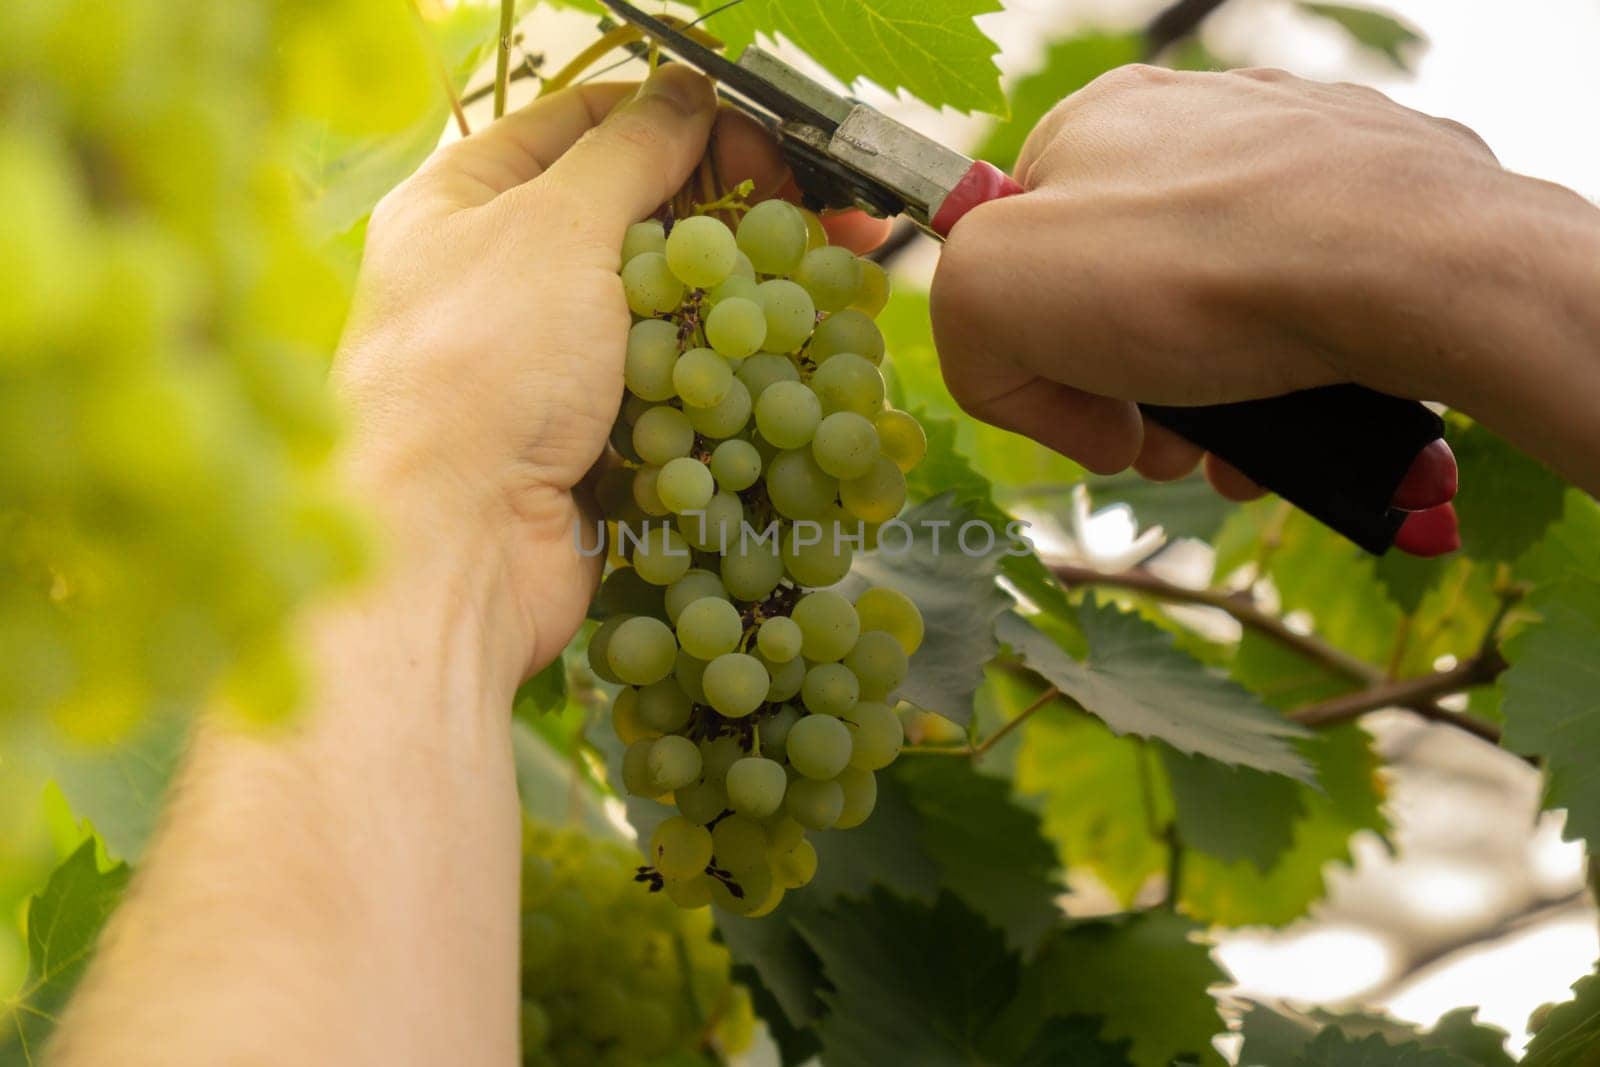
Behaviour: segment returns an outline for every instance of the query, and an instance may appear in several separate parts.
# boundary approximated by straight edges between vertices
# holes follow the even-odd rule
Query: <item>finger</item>
[[[1127,468],[1139,453],[1142,435],[1142,420],[1134,404],[1083,392],[1057,382],[1037,377],[995,399],[968,409],[982,420],[1026,436],[1070,458],[1096,474],[1112,474]]]
[[[1145,478],[1155,481],[1172,481],[1185,477],[1194,471],[1204,457],[1204,450],[1164,427],[1145,420],[1143,443],[1138,457],[1134,462],[1134,469]]]
[[[438,193],[451,208],[464,208],[484,204],[501,194],[538,177],[583,135],[600,123],[612,109],[638,91],[637,83],[599,83],[568,89],[538,99],[464,139],[441,148],[420,170],[416,180]]]
[[[714,154],[718,174],[724,186],[730,189],[747,180],[752,181],[751,201],[757,201],[773,198],[793,186],[788,166],[776,141],[767,128],[746,113],[730,107],[725,107],[719,112],[713,134]]]
[[[1247,502],[1265,496],[1267,491],[1226,461],[1208,452],[1204,462],[1205,477],[1218,494],[1229,500],[1237,502]]]
[[[542,178],[508,194],[536,196],[555,191],[584,210],[572,214],[572,224],[587,238],[613,249],[620,245],[626,226],[654,212],[680,188],[702,156],[716,111],[716,100],[709,81],[683,64],[671,64],[659,69],[641,86],[639,94],[616,107],[600,124],[585,134],[548,168]]]
[[[867,253],[881,245],[887,238],[892,228],[891,220],[875,218],[858,209],[842,210],[821,215],[822,225],[828,234],[830,243],[848,248],[859,255]]]

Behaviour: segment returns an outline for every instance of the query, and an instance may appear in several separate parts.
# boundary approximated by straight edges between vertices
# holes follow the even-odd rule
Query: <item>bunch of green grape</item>
[[[522,1038],[524,1067],[633,1067],[668,1060],[675,1064],[713,1044],[723,1057],[744,1051],[752,1039],[754,1018],[747,990],[731,981],[728,950],[714,941],[707,913],[686,913],[628,880],[637,856],[630,847],[525,820],[523,838],[521,944]]]
[[[603,619],[588,652],[595,672],[622,688],[612,714],[626,751],[621,774],[627,792],[677,806],[649,839],[646,878],[684,908],[712,903],[740,915],[761,915],[814,876],[818,858],[807,832],[861,825],[876,805],[875,773],[897,758],[904,736],[894,696],[923,637],[923,620],[909,597],[888,588],[870,588],[852,600],[834,589],[907,499],[906,473],[926,454],[926,439],[916,419],[885,404],[884,341],[872,318],[888,299],[887,279],[880,266],[827,243],[815,218],[784,201],[767,201],[745,211],[735,231],[709,215],[635,224],[627,233],[621,275],[634,322],[625,354],[626,394],[611,442],[623,462],[601,479],[599,490],[617,564],[603,584],[595,609]]]
[[[5,0],[0,12],[0,188],[8,219],[0,228],[0,565],[0,729],[16,714],[47,713],[72,732],[104,740],[130,727],[147,708],[192,706],[221,678],[231,704],[260,715],[282,711],[295,697],[295,672],[283,625],[310,591],[352,573],[362,557],[361,536],[324,477],[337,426],[324,378],[345,308],[346,281],[301,214],[293,175],[304,156],[330,139],[397,133],[422,117],[440,95],[418,20],[404,6],[383,0],[339,0],[311,5],[283,0],[121,0],[112,6],[79,0]]]

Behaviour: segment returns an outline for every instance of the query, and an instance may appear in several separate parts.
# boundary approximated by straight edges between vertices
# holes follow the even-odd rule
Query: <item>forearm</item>
[[[377,586],[307,622],[306,635],[320,683],[313,704],[285,737],[210,718],[199,731],[161,829],[61,1028],[55,1059],[63,1065],[116,1063],[427,1064],[458,1062],[511,1064],[516,1050],[518,820],[507,711],[516,672],[487,658],[502,621],[484,609],[497,576],[493,552],[464,543],[413,554]]]
[[[1448,327],[1436,355],[1445,372],[1438,397],[1469,413],[1585,490],[1600,495],[1600,209],[1568,190],[1508,174],[1505,195],[1462,231],[1460,286],[1441,278],[1430,304]]]

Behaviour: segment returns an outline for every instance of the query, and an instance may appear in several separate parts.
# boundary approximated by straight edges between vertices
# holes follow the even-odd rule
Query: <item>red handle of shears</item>
[[[931,228],[942,238],[947,237],[951,229],[967,213],[982,203],[1023,192],[1022,186],[990,163],[976,161],[945,199],[931,221]]]

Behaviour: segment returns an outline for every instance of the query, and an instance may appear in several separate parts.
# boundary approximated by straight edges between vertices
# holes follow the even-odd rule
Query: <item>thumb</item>
[[[703,155],[716,110],[716,97],[708,80],[684,65],[672,64],[659,69],[640,88],[638,94],[623,103],[561,156],[540,179],[526,187],[541,186],[585,207],[580,218],[588,237],[619,247],[626,227],[653,212],[678,191]]]

